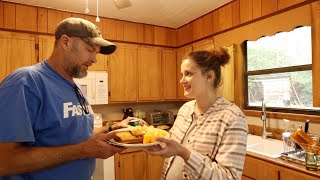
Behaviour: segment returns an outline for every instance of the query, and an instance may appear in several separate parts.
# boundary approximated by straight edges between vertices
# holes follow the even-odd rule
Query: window
[[[312,81],[312,59],[311,26],[297,28],[290,32],[281,32],[274,35],[273,36],[263,37],[255,41],[246,41],[246,55],[247,59],[245,76],[246,80],[246,101],[245,103],[247,107],[260,107],[263,100],[266,102],[268,107],[273,107],[281,111],[286,111],[296,109],[303,111],[312,111],[318,109],[313,106]]]

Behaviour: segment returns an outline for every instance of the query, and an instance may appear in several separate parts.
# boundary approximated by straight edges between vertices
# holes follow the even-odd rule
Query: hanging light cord
[[[86,5],[85,14],[88,14],[89,13],[88,2],[90,0],[86,0]]]
[[[99,8],[99,0],[97,0],[97,13],[96,22],[100,22],[100,19],[98,14]]]

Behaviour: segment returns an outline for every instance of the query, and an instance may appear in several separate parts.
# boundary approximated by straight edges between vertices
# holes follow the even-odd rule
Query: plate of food
[[[133,148],[151,147],[160,144],[160,142],[155,141],[155,137],[159,136],[162,137],[166,137],[170,134],[166,131],[161,129],[155,128],[152,126],[134,126],[136,127],[129,126],[128,128],[124,128],[115,130],[116,134],[115,138],[108,141],[110,144],[124,147]]]

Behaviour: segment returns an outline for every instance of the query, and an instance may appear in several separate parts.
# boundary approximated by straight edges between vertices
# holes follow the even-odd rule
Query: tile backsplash
[[[153,112],[154,110],[163,111],[172,111],[175,116],[182,105],[184,103],[180,102],[156,102],[158,103],[150,102],[144,102],[142,103],[135,103],[117,104],[97,105],[92,105],[93,111],[96,113],[101,113],[104,121],[105,120],[111,121],[118,120],[122,120],[123,116],[123,108],[132,108],[135,113],[136,110],[140,110],[146,112]]]

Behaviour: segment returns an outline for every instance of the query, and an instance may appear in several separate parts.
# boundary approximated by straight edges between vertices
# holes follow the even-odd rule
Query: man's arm
[[[24,146],[20,143],[0,143],[0,176],[8,175],[13,174],[18,174],[40,170],[45,169],[59,165],[68,162],[75,160],[87,158],[101,158],[105,159],[113,155],[118,152],[120,152],[124,149],[122,148],[110,145],[106,141],[113,138],[115,134],[113,133],[106,134],[99,134],[91,138],[84,142],[78,144],[56,147],[28,147]]]

